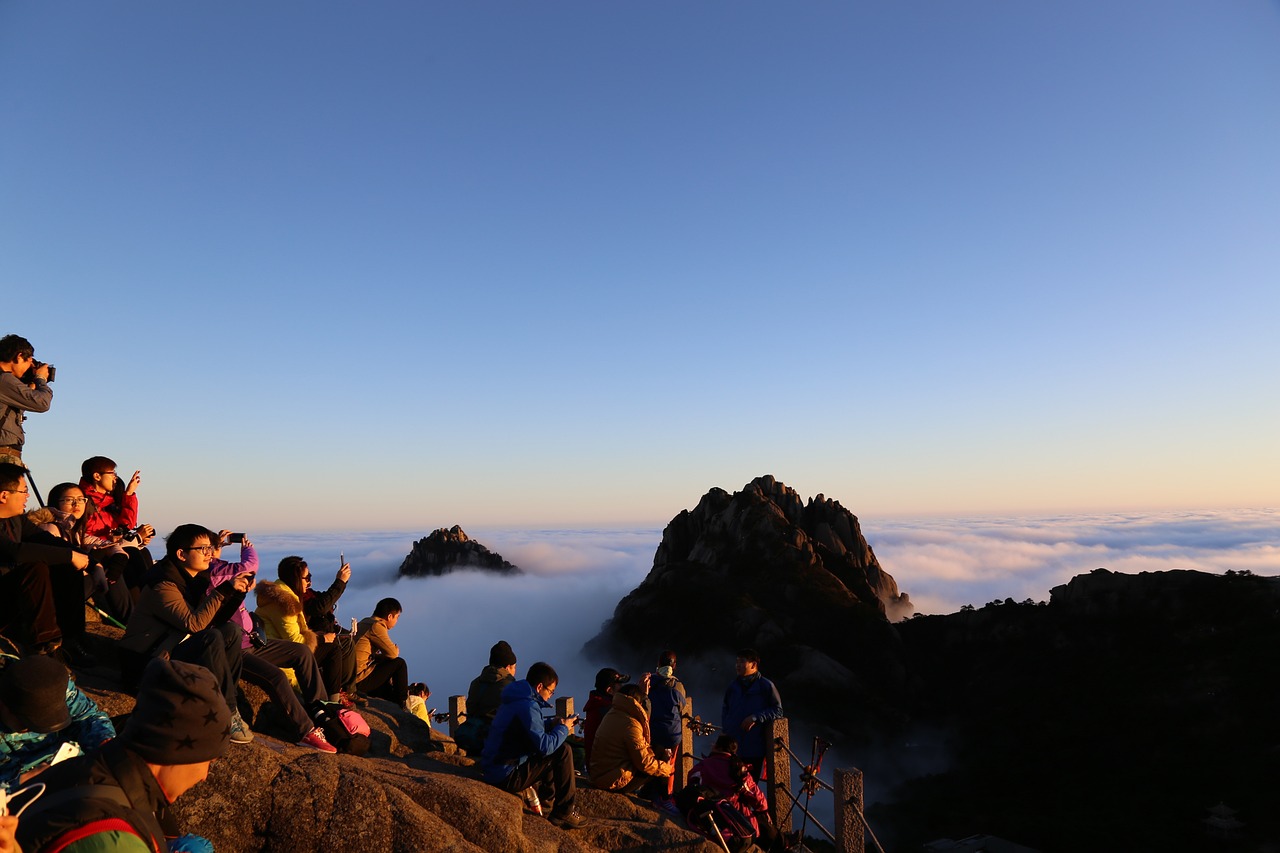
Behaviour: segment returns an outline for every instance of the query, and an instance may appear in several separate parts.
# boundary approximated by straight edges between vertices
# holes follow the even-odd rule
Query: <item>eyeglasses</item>
[[[24,489],[20,490],[16,489],[8,489],[3,491],[5,491],[10,493],[19,494],[29,495],[29,490]]]
[[[310,575],[312,574],[306,574],[301,576],[300,580],[305,581],[310,581],[312,576]]]
[[[77,498],[68,497],[60,499],[59,503],[77,505],[81,505],[87,503],[87,499],[83,497]]]
[[[202,546],[193,546],[187,549],[186,550],[190,553],[200,553],[207,556],[212,556],[215,550],[214,546],[210,545],[204,545]]]

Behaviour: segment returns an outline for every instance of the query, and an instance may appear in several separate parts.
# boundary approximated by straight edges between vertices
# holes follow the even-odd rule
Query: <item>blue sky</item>
[[[59,370],[53,411],[30,419],[28,457],[45,489],[97,452],[144,472],[144,511],[250,529],[423,529],[452,525],[661,525],[713,485],[732,490],[769,472],[807,496],[823,492],[863,516],[1265,507],[1277,505],[1276,315],[1280,314],[1280,6],[1273,2],[555,3],[45,3],[0,1],[0,277],[5,331],[24,333]]]

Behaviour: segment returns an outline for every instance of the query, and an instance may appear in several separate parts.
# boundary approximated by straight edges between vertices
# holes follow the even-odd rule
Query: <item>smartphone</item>
[[[50,764],[56,764],[64,760],[82,755],[82,751],[78,744],[71,742],[65,742],[60,747],[51,760]]]
[[[345,557],[344,553],[340,551],[340,570],[342,566],[346,564],[345,561]]]
[[[242,544],[244,539],[244,533],[229,533],[227,540],[228,544]]]

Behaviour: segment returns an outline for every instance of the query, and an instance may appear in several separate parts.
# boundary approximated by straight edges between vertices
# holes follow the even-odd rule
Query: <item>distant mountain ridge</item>
[[[475,569],[502,574],[520,574],[521,570],[477,541],[471,539],[457,524],[450,528],[439,528],[423,539],[417,540],[399,568],[398,575],[406,577],[439,576],[461,569]]]

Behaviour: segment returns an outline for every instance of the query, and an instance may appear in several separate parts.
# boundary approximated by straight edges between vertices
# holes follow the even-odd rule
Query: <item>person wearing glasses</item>
[[[25,441],[24,423],[27,412],[43,413],[49,410],[52,400],[52,390],[48,383],[50,370],[48,365],[35,362],[33,346],[27,339],[11,334],[0,338],[0,460],[21,464],[21,454]]]
[[[104,456],[93,456],[82,463],[82,476],[79,486],[89,501],[86,513],[86,530],[95,535],[120,539],[125,547],[144,548],[155,534],[154,528],[147,524],[138,525],[138,499],[136,494],[140,481],[140,471],[135,470],[127,483],[122,483],[118,475],[116,461]],[[142,581],[140,577],[132,580],[131,585],[136,585]]]
[[[320,667],[330,700],[349,708],[368,703],[355,689],[355,636],[338,625],[334,612],[351,576],[351,565],[343,561],[331,586],[322,593],[313,589],[312,570],[302,557],[291,554],[278,563],[278,582],[264,581],[255,588],[258,604],[256,611],[267,636],[304,644],[311,648]]]
[[[112,539],[92,534],[87,531],[86,514],[88,499],[77,485],[65,481],[50,489],[47,512],[51,520],[41,525],[47,531],[89,554],[91,565],[85,576],[85,598],[92,598],[95,605],[122,624],[128,622],[133,606],[132,597],[124,578],[129,570],[143,577],[153,564],[149,552],[144,549],[125,549]],[[137,563],[139,567],[130,570],[131,562]]]
[[[58,623],[51,566],[69,566],[81,572],[89,566],[88,556],[45,531],[27,517],[25,508],[30,493],[25,481],[27,469],[20,464],[0,463],[0,629],[9,637],[26,644],[36,653],[52,653],[62,645],[62,631]],[[81,597],[79,618],[83,621],[83,601]]]

